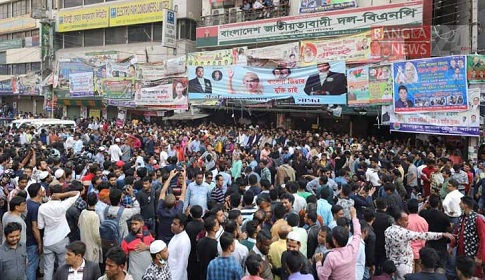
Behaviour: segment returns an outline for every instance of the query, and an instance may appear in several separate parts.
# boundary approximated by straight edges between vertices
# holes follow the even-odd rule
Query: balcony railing
[[[227,9],[216,9],[212,11],[212,15],[207,16],[203,16],[199,26],[209,26],[222,25],[226,24],[257,20],[271,18],[277,18],[287,16],[289,15],[289,5],[280,5],[278,6],[272,6],[266,7],[262,9],[258,9],[242,10],[238,7]]]

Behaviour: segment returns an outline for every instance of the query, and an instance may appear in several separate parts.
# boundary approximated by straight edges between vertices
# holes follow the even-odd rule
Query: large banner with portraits
[[[338,61],[321,63],[315,66],[300,68],[279,67],[275,68],[263,68],[244,66],[208,67],[189,67],[188,82],[189,95],[191,100],[212,99],[246,99],[263,102],[278,99],[289,99],[296,104],[346,104],[347,90],[347,84],[345,62]]]
[[[439,112],[447,111],[449,112],[466,111],[468,108],[466,66],[466,56],[450,56],[425,59],[412,60],[393,63],[394,92],[394,109],[395,113]]]
[[[403,47],[405,41],[399,38],[393,39],[385,38],[378,34],[384,34],[383,30],[381,33],[374,30],[374,32],[368,31],[359,34],[332,39],[322,40],[307,40],[301,41],[300,48],[301,55],[299,65],[304,66],[314,65],[321,61],[342,60],[349,64],[356,63],[367,63],[385,61],[405,60],[406,56],[405,50]]]
[[[468,100],[470,100],[469,109],[465,111],[457,112],[443,112],[421,113],[402,114],[398,113],[394,113],[390,106],[382,106],[382,118],[383,122],[389,122],[391,132],[392,131],[428,134],[458,135],[465,136],[480,137],[480,89],[474,88],[468,91]]]

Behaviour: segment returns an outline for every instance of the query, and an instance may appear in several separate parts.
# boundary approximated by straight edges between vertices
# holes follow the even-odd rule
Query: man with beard
[[[160,240],[156,240],[150,244],[150,253],[152,257],[152,262],[146,271],[141,280],[172,280],[170,268],[168,265],[169,251],[166,243]]]
[[[129,259],[129,269],[128,273],[132,275],[134,279],[141,279],[146,269],[151,263],[151,258],[149,250],[151,243],[155,240],[152,236],[149,231],[143,230],[144,222],[144,218],[139,214],[137,214],[132,217],[131,224],[131,230],[129,234],[124,238],[121,244],[121,247],[126,254],[128,255]]]

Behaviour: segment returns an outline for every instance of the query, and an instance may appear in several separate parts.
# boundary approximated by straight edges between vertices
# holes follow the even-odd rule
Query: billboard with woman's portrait
[[[397,62],[393,64],[394,95],[393,98],[394,111],[397,113],[414,113],[419,112],[466,111],[468,108],[467,91],[466,62],[466,56],[449,56],[426,59],[422,59]]]

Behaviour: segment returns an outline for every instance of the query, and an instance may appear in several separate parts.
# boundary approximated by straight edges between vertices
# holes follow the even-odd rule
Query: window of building
[[[21,39],[25,38],[25,32],[14,32],[16,33],[12,33],[12,39],[23,38]]]
[[[83,4],[83,0],[64,0],[63,3],[63,8],[67,8],[74,7],[82,6]]]
[[[31,36],[39,36],[40,34],[39,29],[35,29],[31,30]]]
[[[16,75],[25,74],[27,72],[26,69],[26,64],[24,63],[20,64],[12,64],[12,75]]]
[[[128,26],[128,43],[148,42],[152,41],[151,34],[152,30],[151,29],[152,23],[147,23],[149,24],[141,24]]]
[[[9,34],[1,34],[0,37],[0,41],[4,40],[8,40],[9,38]]]
[[[154,43],[155,42],[161,42],[162,40],[162,31],[163,22],[156,22],[152,24],[153,26],[153,31],[152,35]]]
[[[39,62],[34,62],[32,63],[31,64],[31,71],[38,72],[41,70],[41,63]]]
[[[0,52],[0,65],[3,64],[7,63],[6,62],[6,52]]]
[[[8,75],[9,73],[8,74],[9,70],[8,72],[9,67],[8,66],[10,65],[4,64],[0,64],[0,75]]]
[[[180,19],[182,20],[178,20],[178,39],[185,39],[195,41],[196,36],[195,32],[196,32],[196,22],[188,19]]]
[[[12,17],[20,16],[23,15],[28,14],[29,10],[28,9],[27,0],[20,0],[22,1],[17,1],[12,3]]]
[[[64,40],[63,33],[58,33],[56,32],[54,36],[54,48],[56,51],[63,48],[64,44]]]
[[[93,29],[91,30],[85,30],[84,33],[84,45],[85,47],[96,46],[103,46],[104,44],[104,29]]]
[[[64,33],[64,48],[69,48],[82,47],[83,39],[83,35],[82,31],[71,31],[73,32],[68,32]]]
[[[105,30],[105,45],[122,44],[126,44],[127,40],[127,28],[123,26],[121,27],[114,27],[106,29]]]
[[[105,2],[102,0],[84,0],[84,5],[89,5],[94,4],[101,3]]]
[[[0,19],[5,19],[10,17],[10,13],[11,9],[10,3],[0,4]]]

